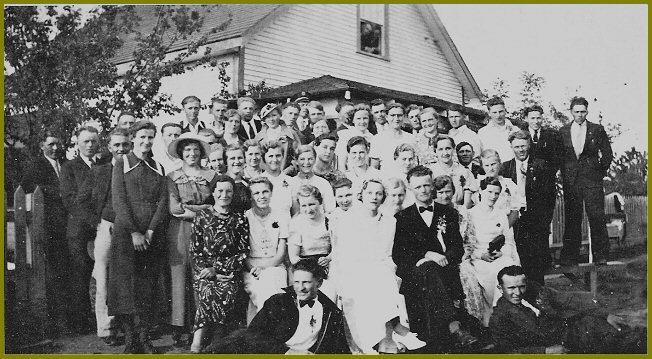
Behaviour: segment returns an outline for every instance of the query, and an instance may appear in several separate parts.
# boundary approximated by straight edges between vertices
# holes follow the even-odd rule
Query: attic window
[[[388,59],[387,22],[388,22],[387,13],[388,4],[360,4],[358,7],[358,52],[363,54],[375,56]]]

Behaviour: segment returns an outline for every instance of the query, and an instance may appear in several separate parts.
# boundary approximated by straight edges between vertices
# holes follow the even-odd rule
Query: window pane
[[[385,19],[385,13],[384,15],[385,8],[385,4],[359,4],[360,12],[360,20],[364,19],[377,24],[384,25]]]
[[[382,55],[382,50],[381,46],[382,42],[382,26],[378,24],[369,21],[361,20],[360,23],[360,30],[361,40],[360,38],[361,49],[359,50],[370,53],[378,55]]]

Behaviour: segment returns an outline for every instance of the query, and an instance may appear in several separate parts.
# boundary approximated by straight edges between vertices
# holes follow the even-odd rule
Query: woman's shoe
[[[399,335],[399,334],[395,332],[391,335],[394,341],[403,345],[409,350],[416,350],[421,348],[425,346],[426,342],[420,340],[415,333],[409,332],[404,336]]]

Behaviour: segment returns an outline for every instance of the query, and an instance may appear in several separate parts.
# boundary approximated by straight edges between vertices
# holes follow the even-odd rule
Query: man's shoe
[[[459,329],[451,334],[455,343],[456,346],[461,347],[466,347],[478,342],[478,339],[467,331],[463,329]]]
[[[107,345],[110,346],[117,346],[119,343],[115,335],[110,335],[106,337],[102,337],[103,342]]]

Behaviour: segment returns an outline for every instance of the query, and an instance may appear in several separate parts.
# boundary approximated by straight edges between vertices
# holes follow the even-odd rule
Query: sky
[[[623,132],[613,143],[613,150],[620,153],[634,146],[641,151],[648,149],[648,5],[433,5],[467,65],[481,89],[490,89],[493,81],[498,77],[510,83],[513,97],[517,97],[519,86],[518,77],[524,70],[545,77],[546,83],[542,97],[559,107],[575,94],[583,96],[589,100],[589,121],[597,122],[598,114],[602,114],[604,124],[609,122],[622,124]]]

